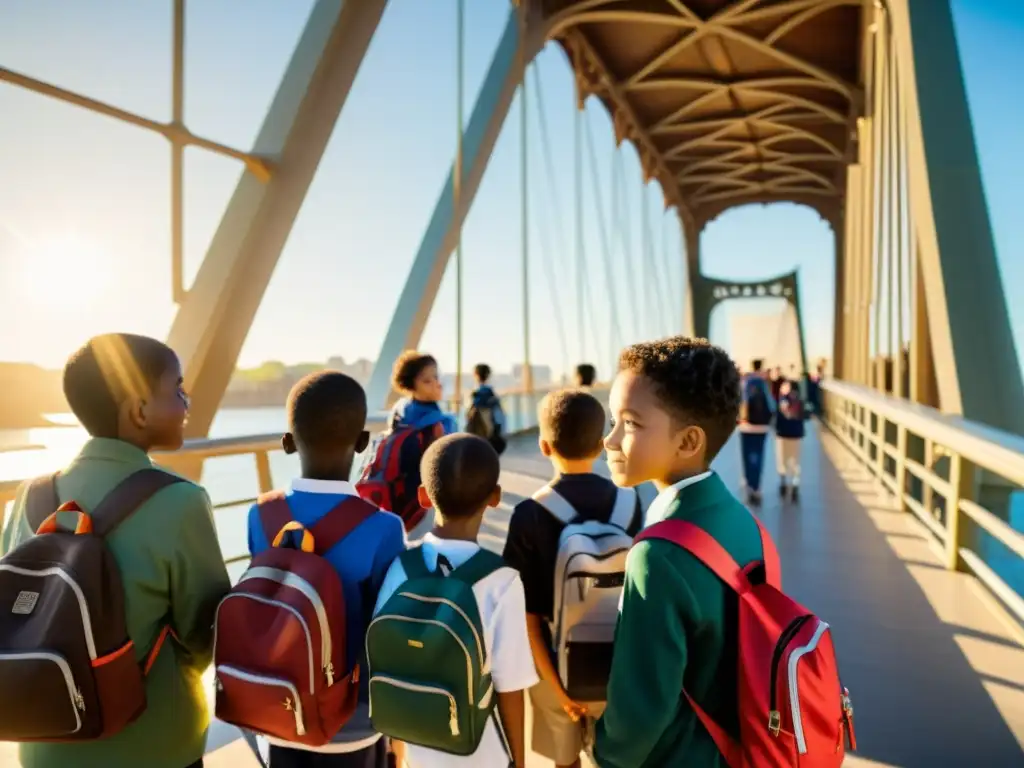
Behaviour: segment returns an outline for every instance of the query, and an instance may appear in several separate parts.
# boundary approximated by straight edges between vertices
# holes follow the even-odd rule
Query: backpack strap
[[[431,572],[427,567],[421,545],[417,545],[406,550],[399,556],[399,560],[405,572],[407,579],[421,578],[430,576]]]
[[[762,552],[765,574],[765,584],[780,590],[782,585],[781,570],[781,561],[776,547],[772,538],[757,515],[752,515],[759,530],[762,546]]]
[[[307,529],[313,536],[316,553],[323,556],[366,520],[377,511],[377,507],[356,496],[348,496]]]
[[[618,487],[613,508],[608,522],[620,528],[624,531],[628,529],[636,514],[638,503],[638,494],[634,488],[630,488]]]
[[[181,477],[154,467],[149,467],[132,473],[109,493],[102,500],[91,513],[93,533],[101,537],[108,535],[163,488],[188,481]]]
[[[56,486],[56,481],[59,473],[35,478],[29,482],[25,498],[25,517],[33,532],[36,532],[45,520],[59,508],[60,502]]]
[[[648,539],[659,539],[670,542],[686,550],[699,560],[733,590],[741,594],[749,590],[751,586],[743,570],[727,551],[708,533],[692,523],[676,519],[668,519],[655,524],[642,531],[634,538],[635,543]]]
[[[539,504],[557,519],[565,525],[570,524],[577,518],[578,514],[574,507],[560,494],[549,485],[546,485],[533,494],[532,499]]]
[[[275,490],[259,496],[256,503],[261,526],[268,544],[274,541],[277,535],[285,525],[292,521],[293,517],[284,492],[279,490]]]
[[[503,557],[487,550],[482,548],[464,563],[453,570],[449,576],[459,579],[469,585],[473,585],[505,565]]]
[[[635,538],[635,543],[647,539],[659,539],[673,543],[694,555],[737,593],[741,593],[749,589],[750,585],[744,572],[727,551],[708,533],[694,524],[680,520],[669,519],[658,523],[644,530]],[[741,765],[739,745],[723,728],[719,726],[683,687],[683,692],[694,712],[714,742],[730,768]]]

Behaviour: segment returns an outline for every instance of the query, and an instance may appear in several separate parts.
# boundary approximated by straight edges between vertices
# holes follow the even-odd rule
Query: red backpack
[[[359,495],[379,508],[394,513],[402,519],[406,532],[411,531],[423,518],[425,511],[419,503],[417,494],[421,479],[420,464],[423,454],[432,442],[444,435],[444,425],[439,422],[429,426],[418,428],[409,427],[392,430],[381,437],[373,448],[373,458],[365,467],[356,487]]]
[[[217,718],[237,726],[295,743],[318,746],[328,743],[355,710],[357,700],[359,669],[354,659],[347,659],[346,609],[341,577],[324,555],[377,509],[358,497],[348,497],[308,529],[293,519],[285,495],[279,491],[261,496],[257,503],[261,524],[271,547],[251,560],[249,568],[218,606],[214,627],[214,656]],[[302,537],[299,548],[290,545],[296,537]]]
[[[837,768],[843,763],[847,741],[851,750],[856,747],[849,693],[840,680],[829,626],[781,591],[781,574],[778,554],[773,542],[759,520],[764,560],[742,569],[712,536],[694,524],[679,520],[665,520],[641,532],[634,540],[659,539],[678,545],[699,559],[739,596],[739,668],[738,672],[739,742],[735,741],[685,692],[687,699],[731,768],[778,768],[782,766]],[[763,565],[764,583],[751,582],[749,575]]]

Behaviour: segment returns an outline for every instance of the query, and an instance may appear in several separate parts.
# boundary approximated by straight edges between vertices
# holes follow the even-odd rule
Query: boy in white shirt
[[[393,743],[398,762],[412,768],[507,768],[511,763],[518,768],[525,766],[525,691],[538,682],[527,633],[524,590],[518,573],[512,568],[502,567],[475,583],[472,589],[479,608],[486,652],[497,700],[496,716],[500,718],[507,746],[491,718],[474,755],[456,756],[412,744]],[[429,572],[437,569],[439,555],[453,568],[458,568],[481,549],[476,541],[485,510],[501,501],[499,456],[485,439],[467,434],[455,434],[436,440],[422,458],[420,503],[432,505],[436,512],[434,528],[424,536],[420,548]],[[399,559],[391,566],[380,589],[375,615],[408,578]]]

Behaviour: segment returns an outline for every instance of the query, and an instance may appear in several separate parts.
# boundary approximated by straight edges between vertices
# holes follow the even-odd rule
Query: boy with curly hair
[[[665,540],[642,540],[629,552],[606,709],[596,726],[594,753],[601,768],[660,768],[664,766],[725,766],[724,759],[690,703],[690,698],[730,735],[738,736],[737,668],[738,640],[737,629],[738,597],[696,557]],[[684,519],[708,532],[741,565],[762,559],[760,530],[750,514],[709,466],[735,429],[740,406],[740,378],[735,364],[724,351],[705,340],[680,336],[631,346],[622,352],[609,403],[614,426],[605,441],[611,475],[617,485],[631,487],[652,480],[660,493],[647,512],[647,526],[664,519]]]

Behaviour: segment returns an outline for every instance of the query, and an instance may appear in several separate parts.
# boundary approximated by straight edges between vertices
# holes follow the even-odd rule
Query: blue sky
[[[455,150],[455,0],[391,0],[244,347],[241,363],[375,357],[406,273]],[[0,360],[27,360],[55,366],[89,334],[127,329],[164,337],[173,317],[169,283],[169,154],[163,138],[0,84],[0,328]],[[163,0],[0,0],[0,64],[160,120],[170,114],[171,4]],[[195,133],[248,149],[310,8],[312,0],[205,0],[188,4],[186,122]],[[1016,136],[1024,119],[1024,106],[995,82],[1024,69],[1024,6],[1014,0],[954,0],[958,32],[1005,286],[1015,296],[1024,285],[1024,224],[1015,212],[1024,157]],[[559,283],[572,277],[572,75],[560,50],[551,45],[538,59],[557,175],[557,205],[543,169],[535,100],[530,121],[532,360],[558,368],[580,357],[574,289],[552,294],[544,257]],[[465,356],[505,368],[522,358],[518,103],[510,114],[465,229]],[[731,278],[761,278],[799,266],[810,355],[828,355],[832,336],[832,233],[813,211],[788,205],[738,209],[710,224],[703,245],[706,273]],[[626,340],[679,329],[683,275],[679,229],[674,213],[663,213],[660,189],[642,187],[635,151],[627,145],[615,161],[609,118],[596,101],[586,109],[596,143],[604,218],[609,220],[612,162],[622,162],[624,184],[616,251],[627,237],[638,254],[642,235],[641,196],[645,194],[660,272],[647,285],[665,287],[671,315],[634,312],[624,260],[616,259],[615,293]],[[194,275],[240,171],[239,164],[193,149],[186,154],[186,242],[188,275]],[[505,20],[508,0],[470,0],[467,4],[467,115]],[[38,244],[56,242],[82,254],[76,271],[56,270],[65,277],[87,271],[92,289],[71,298],[44,293],[25,256]],[[596,335],[587,329],[586,355],[607,366],[611,348],[606,313],[611,301],[604,279],[595,202],[589,191],[584,200],[592,294],[598,297]],[[453,279],[449,269],[422,343],[450,369],[454,364]],[[723,341],[729,309],[721,309],[713,320],[712,335]],[[1024,308],[1010,305],[1019,345],[1024,341]],[[555,300],[566,319],[567,351],[555,324]]]

